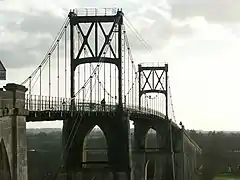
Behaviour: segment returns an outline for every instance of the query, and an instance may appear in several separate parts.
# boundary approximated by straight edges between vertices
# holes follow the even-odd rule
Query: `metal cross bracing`
[[[80,10],[72,10],[69,14],[46,55],[44,59],[36,69],[22,84],[28,86],[28,93],[25,99],[25,105],[27,110],[34,115],[33,117],[41,121],[48,120],[60,120],[65,118],[66,113],[74,114],[85,113],[114,113],[118,111],[124,111],[129,112],[131,118],[143,115],[150,118],[155,117],[169,121],[172,125],[172,120],[175,120],[170,89],[167,64],[150,64],[152,65],[141,64],[137,66],[134,61],[127,33],[127,26],[123,22],[125,16],[120,9],[85,9],[84,11]],[[74,131],[67,143],[65,148],[71,146],[72,139],[75,135]],[[44,116],[37,117],[41,112],[46,113],[45,119],[40,119]],[[52,117],[54,113],[55,117]]]
[[[141,109],[141,106],[143,102],[147,103],[147,101],[146,100],[142,102],[142,97],[144,94],[146,99],[148,97],[151,99],[155,99],[157,96],[153,98],[150,97],[152,96],[147,96],[147,94],[151,93],[155,93],[162,94],[165,96],[165,115],[168,116],[168,107],[166,104],[168,104],[168,66],[167,64],[154,66],[155,65],[146,65],[140,64],[138,65],[139,79],[139,109]],[[161,103],[161,100],[157,100],[160,101]]]

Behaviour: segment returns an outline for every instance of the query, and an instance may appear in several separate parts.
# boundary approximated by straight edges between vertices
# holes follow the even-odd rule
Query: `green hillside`
[[[224,173],[226,174],[221,174],[213,178],[213,180],[240,180],[240,175],[236,175],[228,173]]]

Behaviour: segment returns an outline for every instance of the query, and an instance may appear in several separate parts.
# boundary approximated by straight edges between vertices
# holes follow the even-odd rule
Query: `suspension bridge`
[[[168,73],[168,63],[160,63],[158,58],[155,63],[146,63],[136,64],[133,57],[132,47],[126,30],[130,30],[147,49],[151,48],[138,33],[121,9],[104,9],[85,9],[71,10],[64,23],[41,63],[20,86],[15,84],[8,84],[1,93],[2,99],[9,90],[13,93],[12,105],[8,105],[10,101],[2,100],[2,119],[12,112],[14,116],[21,116],[27,122],[63,120],[63,147],[62,164],[53,178],[56,179],[61,178],[63,173],[65,178],[69,180],[86,179],[131,179],[142,180],[148,178],[146,169],[150,161],[154,163],[154,174],[153,179],[170,179],[177,180],[198,179],[197,171],[198,167],[197,158],[201,151],[197,144],[189,137],[183,126],[178,125],[175,118]],[[84,139],[96,125],[103,131],[107,142],[107,161],[89,161],[84,150]],[[147,148],[145,141],[149,129],[154,129],[156,133],[156,148]],[[17,174],[21,172],[17,166],[13,164],[4,170],[16,179],[20,179]],[[12,141],[18,144],[18,139],[13,137],[23,135],[12,130]],[[133,141],[130,141],[130,120],[134,125]],[[7,148],[6,154],[20,151],[13,144],[10,152]],[[8,142],[5,137],[5,145],[3,140],[1,147],[7,147]],[[12,156],[11,161],[17,161],[19,157]],[[0,126],[5,127],[4,121],[2,120]],[[5,135],[1,135],[4,141]]]

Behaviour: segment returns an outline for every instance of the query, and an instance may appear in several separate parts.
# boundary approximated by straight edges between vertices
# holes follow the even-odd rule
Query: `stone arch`
[[[5,144],[3,140],[4,139],[1,139],[0,144],[0,179],[9,180],[11,180],[11,174],[9,161],[7,153]]]
[[[107,140],[105,135],[102,129],[97,125],[96,124],[93,128],[88,131],[84,139],[83,144],[83,149],[82,154],[83,152],[82,158],[83,156],[83,161],[93,162],[96,161],[108,162],[108,154],[107,156],[108,149]],[[86,166],[83,167],[91,167],[91,165],[89,166],[84,165]]]
[[[146,133],[145,138],[145,148],[147,152],[150,151],[155,151],[158,147],[157,130],[156,132],[155,128],[150,127]],[[150,156],[147,155],[146,157],[145,168],[145,178],[147,178],[149,180],[153,180],[155,175],[155,166],[156,162],[155,159]]]
[[[76,150],[79,151],[80,158],[76,158],[79,159],[81,163],[85,161],[84,156],[83,158],[84,152],[84,146],[86,145],[85,142],[86,142],[85,140],[86,138],[89,134],[93,130],[95,126],[98,126],[101,131],[102,131],[104,136],[106,140],[106,146],[108,147],[107,154],[107,158],[108,156],[109,157],[109,137],[108,133],[109,135],[108,127],[103,125],[103,124],[96,123],[92,122],[93,123],[88,123],[86,122],[79,130],[77,134],[78,134],[76,140],[77,141],[76,144],[77,145]],[[85,167],[83,165],[83,163],[81,167]],[[109,158],[108,158],[108,160],[109,162]]]
[[[158,142],[157,135],[158,134],[156,130],[153,128],[149,128],[147,132],[146,131],[145,140],[145,149],[155,149],[159,146],[157,146]]]
[[[73,129],[74,125],[73,125],[76,119],[72,118],[69,120],[64,122],[63,131],[63,146],[70,146],[67,157],[65,161],[66,171],[67,172],[75,174],[80,171],[84,171],[83,162],[83,154],[84,140],[87,134],[97,125],[102,131],[106,139],[108,149],[107,153],[108,161],[104,163],[107,167],[103,169],[111,169],[114,175],[119,172],[124,172],[124,174],[129,174],[129,149],[128,147],[129,143],[128,130],[127,126],[128,121],[126,121],[127,117],[123,114],[110,116],[107,114],[92,114],[87,114],[81,117],[77,117],[80,123],[77,128],[77,131],[72,139],[71,146],[66,143],[66,139],[71,138],[71,130]]]
[[[108,164],[110,165],[115,164],[114,158],[116,158],[112,155],[116,154],[114,149],[116,145],[116,135],[121,134],[116,130],[117,122],[119,121],[114,121],[114,120],[108,117],[103,116],[95,117],[90,117],[86,116],[81,119],[81,124],[80,124],[77,132],[71,147],[68,157],[66,161],[68,169],[79,169],[83,168],[84,161],[83,156],[84,141],[86,136],[89,134],[96,125],[100,128],[103,133],[106,140],[107,149]],[[72,128],[72,124],[68,124],[66,123],[64,128],[67,130],[68,128]],[[67,137],[69,132],[66,131],[64,136]],[[119,127],[120,131],[123,128]],[[79,119],[81,118],[80,116]]]
[[[165,146],[166,140],[164,134],[166,134],[165,130],[166,131],[164,123],[160,122],[156,123],[152,122],[145,122],[141,120],[134,122],[134,140],[133,138],[134,147],[136,150],[143,149],[147,148],[147,147],[150,142],[151,145],[151,142],[147,141],[151,138],[154,138],[154,142],[155,142],[154,146],[152,145],[149,147],[148,148],[163,148],[164,144]],[[154,134],[149,133],[154,130]]]

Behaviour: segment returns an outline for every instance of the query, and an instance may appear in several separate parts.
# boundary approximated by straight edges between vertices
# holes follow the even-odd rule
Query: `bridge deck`
[[[44,106],[40,106],[39,104],[32,104],[30,105],[26,103],[26,109],[28,109],[29,113],[27,117],[27,122],[48,121],[63,120],[70,116],[74,117],[82,115],[93,116],[115,116],[118,110],[118,105],[103,105],[95,103],[89,104],[91,103],[77,103],[79,104],[73,107],[75,108],[71,108],[71,106],[66,106],[55,104],[53,105],[49,103],[44,104]],[[166,116],[162,113],[156,110],[144,107],[140,108],[135,106],[126,106],[128,107],[123,107],[124,112],[129,114],[129,118],[134,121],[138,119],[157,120],[167,121],[166,120]],[[179,128],[177,124],[176,123],[172,121],[172,125],[176,128]]]

